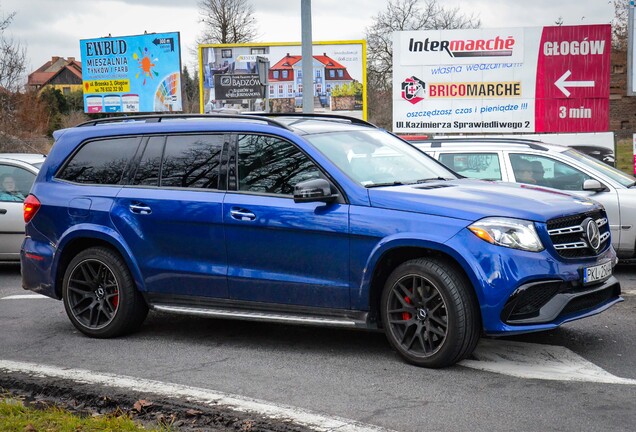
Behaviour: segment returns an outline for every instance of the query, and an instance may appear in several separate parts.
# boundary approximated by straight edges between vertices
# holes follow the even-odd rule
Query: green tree
[[[189,113],[198,112],[199,102],[199,89],[198,76],[196,71],[194,77],[190,76],[187,66],[184,66],[182,70],[182,96],[183,112]]]

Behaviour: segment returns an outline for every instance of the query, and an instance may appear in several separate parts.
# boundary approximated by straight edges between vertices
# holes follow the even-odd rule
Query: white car
[[[488,180],[514,182],[531,184],[537,187],[549,187],[585,196],[596,200],[605,206],[610,224],[613,244],[620,258],[636,258],[636,179],[631,176],[579,151],[569,147],[529,140],[502,138],[450,138],[449,137],[410,142],[459,174],[467,177]]]
[[[20,255],[20,248],[24,238],[25,226],[23,215],[23,198],[27,196],[38,172],[40,167],[44,161],[45,156],[40,154],[16,153],[0,153],[0,261],[12,261],[19,262]],[[11,184],[10,190],[5,188]]]

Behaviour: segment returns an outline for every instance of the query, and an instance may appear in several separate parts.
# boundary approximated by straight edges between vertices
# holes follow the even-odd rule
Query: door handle
[[[7,212],[7,210],[5,209],[0,209],[0,214],[6,214]]]
[[[150,207],[142,204],[136,203],[138,204],[132,204],[128,207],[132,213],[146,215],[146,214],[150,214],[152,211]]]
[[[231,217],[237,220],[246,221],[252,221],[256,219],[256,215],[248,210],[240,208],[232,208],[230,212]]]

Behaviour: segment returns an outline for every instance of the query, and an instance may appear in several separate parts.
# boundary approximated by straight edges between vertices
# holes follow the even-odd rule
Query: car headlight
[[[478,221],[468,227],[473,233],[483,240],[493,244],[511,248],[535,252],[543,251],[544,247],[536,232],[533,222],[525,220],[499,217],[490,217]]]

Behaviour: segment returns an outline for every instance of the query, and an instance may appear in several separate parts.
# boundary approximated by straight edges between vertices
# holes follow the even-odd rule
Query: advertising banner
[[[170,112],[182,110],[180,40],[178,31],[171,33],[156,33],[133,36],[113,37],[80,40],[84,99],[84,112],[90,113]]]
[[[609,126],[609,94],[611,25],[587,25],[526,28],[482,29],[394,32],[393,51],[393,131],[400,133],[437,132],[441,133],[540,132],[596,132],[607,131]]]
[[[258,74],[216,74],[214,77],[214,87],[216,90],[216,97],[219,99],[237,99],[264,98],[265,88],[261,83]]]
[[[229,108],[241,111],[266,110],[273,112],[292,112],[302,109],[302,59],[300,43],[248,43],[244,44],[212,44],[199,46],[201,111],[208,112]],[[314,106],[314,112],[332,112],[366,118],[366,41],[346,41],[314,42],[312,67]],[[268,62],[269,66],[265,82],[260,81],[261,91],[257,93],[252,77],[258,78],[259,62]]]

